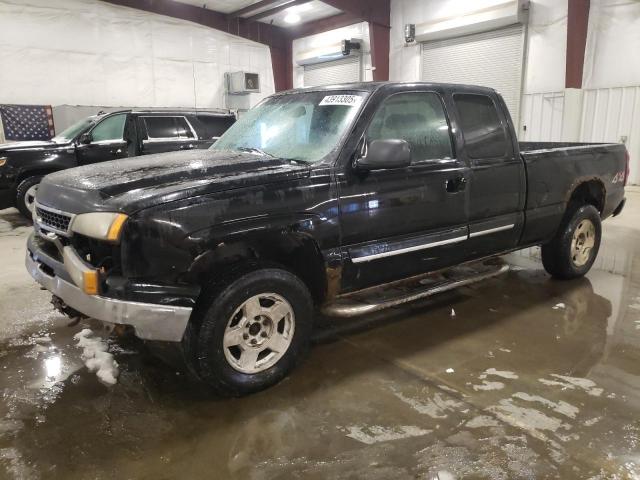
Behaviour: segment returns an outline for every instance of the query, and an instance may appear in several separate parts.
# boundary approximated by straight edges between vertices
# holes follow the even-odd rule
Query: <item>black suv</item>
[[[207,149],[236,121],[235,115],[226,111],[137,111],[127,110],[91,116],[72,125],[49,141],[23,142],[0,145],[0,209],[15,206],[23,215],[30,217],[36,190],[43,176],[53,172],[78,166],[140,155],[190,149]]]

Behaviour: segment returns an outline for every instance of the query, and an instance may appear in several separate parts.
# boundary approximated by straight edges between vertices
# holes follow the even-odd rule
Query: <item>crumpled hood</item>
[[[93,211],[119,211],[130,214],[138,210],[162,203],[234,188],[246,187],[307,176],[309,172],[308,166],[252,153],[211,150],[190,150],[137,157],[84,166],[50,174],[40,184],[37,195],[37,202],[72,214]]]

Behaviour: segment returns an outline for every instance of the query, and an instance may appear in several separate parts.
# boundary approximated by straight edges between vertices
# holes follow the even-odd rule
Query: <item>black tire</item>
[[[241,396],[262,390],[276,384],[286,376],[304,356],[308,349],[312,329],[313,309],[311,296],[305,284],[297,277],[288,271],[277,268],[263,268],[237,276],[225,286],[211,289],[201,301],[205,303],[194,316],[187,329],[183,343],[186,360],[191,371],[202,381],[222,396]],[[248,299],[267,292],[273,293],[285,299],[293,311],[294,327],[289,346],[281,357],[270,367],[256,373],[245,373],[240,371],[227,360],[228,348],[223,346],[224,333],[234,313]]]
[[[590,270],[597,256],[601,240],[601,219],[598,211],[593,205],[573,205],[568,210],[554,238],[541,248],[542,260],[545,270],[555,278],[566,280],[584,276]],[[586,262],[581,263],[572,249],[572,242],[576,229],[585,221],[590,221],[595,230],[594,243],[588,253]]]
[[[33,218],[32,217],[32,213],[28,205],[26,198],[27,193],[31,187],[38,185],[41,181],[43,177],[41,176],[33,176],[25,179],[19,184],[16,190],[16,196],[15,205],[22,215],[29,219]]]

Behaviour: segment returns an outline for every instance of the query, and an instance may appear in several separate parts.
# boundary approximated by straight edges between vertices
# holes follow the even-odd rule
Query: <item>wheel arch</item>
[[[327,278],[324,259],[318,244],[311,235],[300,232],[271,231],[258,233],[220,242],[214,247],[203,252],[196,257],[189,270],[195,281],[205,290],[218,279],[249,270],[262,267],[279,267],[289,271],[301,279],[309,290],[315,303],[320,304],[327,296]]]
[[[603,182],[600,178],[589,178],[587,179],[581,179],[575,184],[568,197],[567,204],[568,206],[572,204],[589,204],[594,206],[602,216],[605,207],[606,195],[606,189]]]

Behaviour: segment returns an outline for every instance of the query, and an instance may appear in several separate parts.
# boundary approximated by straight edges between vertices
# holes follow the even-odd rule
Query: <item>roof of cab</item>
[[[405,82],[383,81],[376,81],[372,82],[358,82],[337,84],[298,88],[276,93],[279,94],[285,94],[320,91],[352,90],[373,92],[384,86],[419,86],[421,87],[428,86],[441,88],[447,90],[459,90],[483,92],[485,93],[496,92],[492,88],[474,85],[449,83],[425,82]]]

